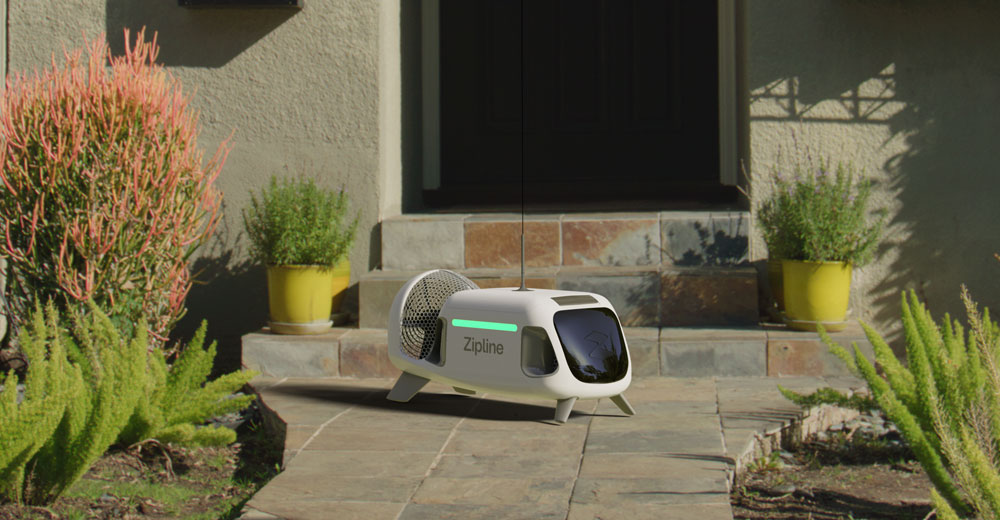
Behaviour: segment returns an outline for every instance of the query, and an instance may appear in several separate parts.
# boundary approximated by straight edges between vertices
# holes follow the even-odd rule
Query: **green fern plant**
[[[904,368],[886,343],[871,327],[861,323],[875,351],[875,358],[881,369],[881,375],[855,344],[853,356],[821,331],[821,336],[832,352],[845,361],[851,370],[865,379],[876,403],[898,427],[934,485],[932,500],[940,518],[956,518],[970,512],[983,519],[1000,519],[1000,326],[990,319],[987,309],[981,313],[963,285],[961,296],[965,305],[969,331],[946,314],[938,326],[929,312],[912,291],[902,295],[902,318],[909,364]]]
[[[93,463],[115,440],[135,407],[146,381],[145,363],[147,342],[145,328],[138,328],[135,337],[130,340],[123,339],[109,318],[92,301],[88,313],[77,318],[70,334],[64,331],[57,312],[50,302],[44,312],[37,308],[19,339],[30,362],[26,382],[25,400],[19,405],[16,400],[16,378],[8,373],[0,400],[0,482],[4,497],[10,500],[32,504],[48,504],[80,478]]]
[[[89,314],[77,316],[72,331],[73,341],[67,341],[68,358],[83,374],[82,382],[72,394],[61,421],[53,434],[29,464],[30,482],[26,492],[26,502],[38,504],[51,502],[81,477],[117,438],[140,398],[147,378],[145,368],[148,341],[145,329],[138,326],[131,340],[122,336],[107,315],[91,302]]]
[[[68,402],[77,398],[83,387],[83,377],[80,367],[68,364],[65,337],[59,333],[58,316],[51,303],[44,312],[38,306],[20,335],[20,345],[29,362],[24,381],[25,391],[22,402],[18,402],[17,378],[13,371],[7,372],[0,395],[0,499],[19,502],[23,499],[26,465],[52,436],[63,418]]]
[[[140,400],[126,427],[119,437],[119,443],[129,445],[149,439],[185,445],[214,446],[227,445],[237,440],[234,430],[222,427],[195,427],[208,418],[244,409],[253,401],[254,396],[231,396],[259,373],[252,371],[236,371],[206,383],[216,354],[216,343],[212,342],[207,349],[203,347],[208,323],[203,322],[188,345],[184,348],[173,366],[168,367],[164,357],[154,352],[147,360],[149,378],[145,390],[145,398]]]

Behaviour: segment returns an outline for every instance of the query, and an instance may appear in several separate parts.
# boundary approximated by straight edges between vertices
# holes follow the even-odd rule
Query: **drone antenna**
[[[521,27],[520,40],[520,84],[521,138],[521,166],[520,170],[521,182],[520,190],[521,206],[520,266],[521,270],[520,275],[520,286],[516,291],[530,291],[526,286],[525,267],[525,235],[524,231],[525,225],[524,174],[525,176],[525,110],[524,106],[525,80],[524,53],[524,0],[520,1],[520,23]]]

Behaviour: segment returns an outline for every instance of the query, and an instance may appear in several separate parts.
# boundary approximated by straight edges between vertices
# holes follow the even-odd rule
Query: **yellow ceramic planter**
[[[332,312],[339,312],[341,307],[346,290],[350,284],[350,261],[345,258],[334,267],[332,271],[333,275],[332,282]]]
[[[841,331],[846,325],[846,316],[848,307],[852,267],[850,263],[836,262],[815,262],[782,260],[783,289],[786,323],[793,329],[815,331],[817,323],[821,323],[827,331]]]
[[[332,291],[334,273],[332,269],[319,266],[268,266],[267,271],[269,303],[271,320],[269,324],[272,332],[284,334],[317,334],[327,331],[331,327]]]

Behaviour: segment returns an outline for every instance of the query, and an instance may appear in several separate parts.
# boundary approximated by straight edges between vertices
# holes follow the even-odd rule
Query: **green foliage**
[[[854,394],[849,396],[829,387],[825,388],[821,388],[810,394],[801,394],[783,387],[779,385],[778,388],[784,397],[796,404],[804,408],[809,408],[825,404],[858,410],[858,411],[865,412],[878,408],[877,404],[869,397],[864,395]]]
[[[182,351],[173,366],[168,368],[163,356],[155,352],[147,360],[149,378],[144,391],[144,398],[139,401],[126,427],[121,433],[118,440],[122,444],[129,445],[148,439],[187,445],[226,445],[235,441],[235,431],[221,427],[194,427],[211,417],[242,410],[252,402],[253,396],[229,397],[258,374],[254,371],[236,371],[206,383],[216,354],[216,343],[212,342],[207,349],[203,347],[207,326],[204,321],[190,342]]]
[[[348,198],[343,190],[338,192],[320,187],[311,179],[286,179],[282,180],[272,177],[269,186],[258,193],[251,193],[251,205],[243,211],[244,224],[251,242],[251,253],[255,260],[266,265],[308,265],[333,266],[346,256],[353,242],[357,226],[357,218],[347,223]]]
[[[92,302],[89,314],[77,318],[73,328],[73,342],[69,346],[70,359],[83,373],[83,387],[67,405],[66,412],[56,430],[31,463],[31,483],[26,501],[33,503],[45,503],[50,502],[81,477],[115,440],[127,421],[140,397],[145,379],[145,362],[148,342],[145,329],[139,328],[131,339],[122,337],[114,323]]]
[[[861,266],[871,260],[883,230],[885,217],[883,211],[873,218],[869,217],[869,203],[872,186],[870,181],[855,181],[855,173],[851,167],[839,164],[834,172],[828,171],[828,164],[821,161],[815,172],[804,172],[799,168],[791,178],[776,174],[774,195],[760,206],[758,217],[771,258],[810,261],[839,261]]]
[[[2,485],[5,499],[43,505],[55,499],[81,476],[117,437],[139,399],[145,379],[146,333],[141,327],[132,340],[122,339],[113,323],[92,303],[89,314],[77,318],[71,336],[62,330],[57,311],[50,305],[44,313],[38,308],[20,338],[31,363],[27,377],[25,400],[19,406],[10,394],[15,382],[13,376],[8,374],[3,395],[2,433],[3,443]],[[26,418],[32,413],[37,416],[39,422],[21,431],[7,428]]]
[[[878,405],[898,427],[936,488],[932,498],[940,518],[954,518],[971,511],[983,519],[1000,519],[1000,370],[1000,326],[989,318],[988,311],[980,313],[963,286],[962,299],[965,304],[969,331],[946,315],[940,325],[935,324],[929,312],[917,299],[913,292],[902,295],[902,319],[909,367],[903,367],[892,354],[885,342],[873,329],[863,324],[867,337],[875,348],[876,359],[883,370],[881,376],[855,346],[854,358],[847,358],[848,365],[865,379]],[[839,348],[827,336],[823,338],[831,348]]]
[[[21,347],[29,362],[25,380],[25,393],[22,402],[17,402],[17,378],[13,371],[7,373],[0,396],[0,499],[20,502],[23,498],[26,465],[52,436],[63,417],[68,403],[76,399],[83,388],[82,373],[79,366],[71,366],[67,360],[66,339],[59,331],[57,314],[51,304],[44,313],[38,307],[21,335]]]
[[[785,466],[782,461],[778,452],[773,451],[767,455],[754,460],[747,467],[748,471],[755,473],[781,470]]]
[[[951,507],[946,500],[944,500],[936,490],[932,489],[931,492],[931,500],[935,510],[936,518],[940,520],[959,520],[959,517],[955,511]]]
[[[165,341],[171,327],[185,314],[184,299],[192,283],[188,268],[189,256],[214,230],[222,195],[213,185],[227,153],[225,144],[203,165],[203,153],[197,144],[198,124],[178,81],[156,63],[157,44],[146,41],[142,31],[133,40],[126,30],[124,54],[114,57],[103,37],[52,60],[52,66],[32,74],[13,74],[0,100],[0,256],[6,256],[11,273],[5,295],[15,309],[13,320],[25,319],[36,301],[54,299],[60,308],[83,307],[89,299],[113,313],[119,327],[125,330],[144,322],[153,344]]]
[[[37,504],[49,503],[77,481],[116,439],[135,442],[151,438],[192,445],[226,445],[236,440],[234,431],[219,427],[196,428],[205,418],[244,409],[254,397],[229,398],[231,393],[257,374],[237,371],[205,384],[216,353],[215,344],[204,350],[205,324],[175,364],[169,370],[159,348],[147,354],[147,335],[140,327],[130,340],[122,336],[115,324],[92,302],[87,315],[78,315],[70,332],[66,332],[52,303],[43,311],[38,308],[20,334],[20,343],[29,360],[23,402],[17,403],[17,376],[7,373],[0,396],[0,499]]]

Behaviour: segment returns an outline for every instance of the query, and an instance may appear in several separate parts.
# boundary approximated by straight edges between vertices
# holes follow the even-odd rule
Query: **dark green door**
[[[525,197],[530,205],[603,207],[711,196],[720,188],[718,162],[717,14],[715,1],[627,0],[525,0],[523,17],[519,0],[440,0],[441,188],[429,194],[432,202],[489,207],[519,203],[523,153]]]

